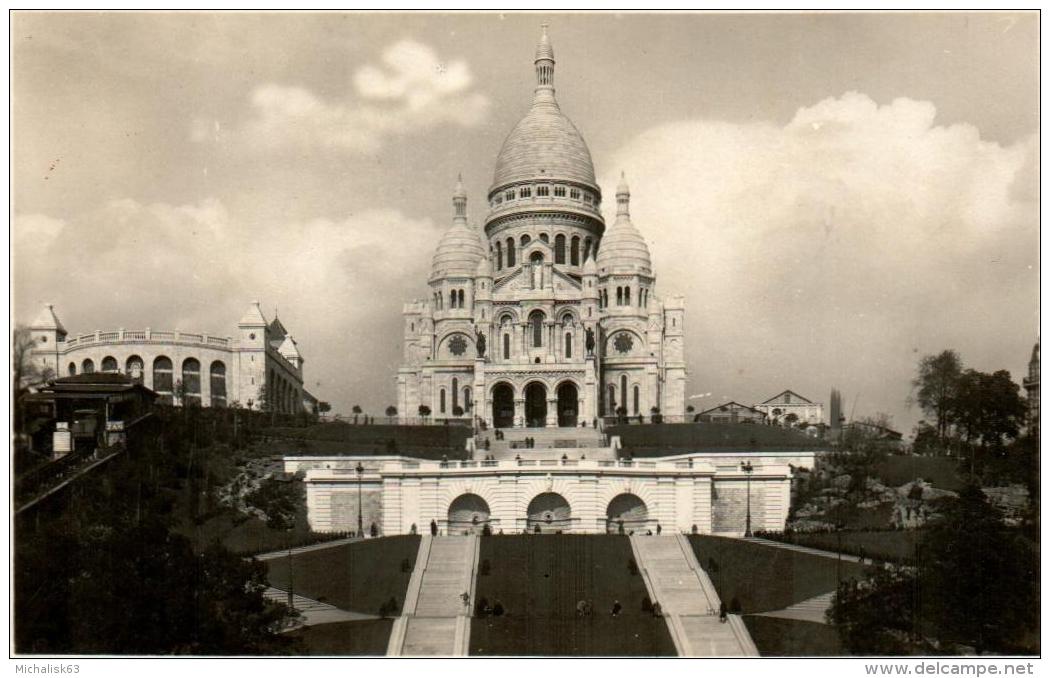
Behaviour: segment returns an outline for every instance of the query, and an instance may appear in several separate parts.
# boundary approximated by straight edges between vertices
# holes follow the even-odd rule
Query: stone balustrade
[[[64,343],[64,348],[69,349],[90,345],[109,343],[170,343],[195,346],[205,346],[215,348],[226,349],[233,348],[233,338],[211,336],[206,333],[191,333],[176,331],[170,331],[152,330],[148,328],[144,330],[132,330],[100,331],[68,337]]]

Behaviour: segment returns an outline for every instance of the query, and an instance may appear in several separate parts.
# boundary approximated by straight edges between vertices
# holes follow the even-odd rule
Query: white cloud
[[[109,202],[100,209],[64,222],[39,214],[16,215],[13,225],[15,276],[14,316],[19,323],[32,320],[44,302],[53,302],[63,323],[74,333],[121,327],[201,331],[224,335],[236,334],[236,322],[252,299],[262,300],[269,318],[278,303],[282,319],[296,337],[305,356],[308,388],[348,409],[352,399],[371,392],[383,408],[393,400],[393,376],[400,349],[401,304],[418,294],[440,229],[429,220],[410,219],[397,210],[373,209],[340,220],[316,219],[301,223],[243,223],[213,199],[189,205],[143,204],[127,199]]]
[[[634,220],[651,244],[661,292],[687,295],[689,363],[694,390],[726,392],[743,399],[768,396],[788,386],[822,402],[833,385],[860,397],[858,412],[887,411],[897,415],[897,424],[907,429],[920,414],[905,411],[904,402],[918,356],[950,346],[959,349],[968,363],[981,369],[1019,369],[1036,337],[1038,314],[1038,222],[1032,187],[1037,146],[1034,138],[1006,147],[981,140],[977,129],[969,125],[937,126],[932,103],[900,99],[881,107],[864,94],[850,93],[799,110],[787,125],[737,124],[700,120],[669,124],[645,132],[618,151],[604,186],[615,185],[619,168],[626,168],[632,191]]]
[[[461,60],[445,63],[426,45],[406,39],[387,47],[382,56],[382,66],[364,65],[355,72],[353,82],[358,97],[341,101],[327,101],[305,88],[271,83],[257,86],[251,94],[249,118],[232,136],[252,148],[274,149],[289,148],[300,150],[329,148],[352,151],[374,151],[391,135],[409,133],[448,123],[470,128],[484,120],[489,108],[489,101],[483,94],[471,90],[472,78],[468,64]],[[196,120],[191,131],[192,140],[222,139],[222,133],[219,124]]]

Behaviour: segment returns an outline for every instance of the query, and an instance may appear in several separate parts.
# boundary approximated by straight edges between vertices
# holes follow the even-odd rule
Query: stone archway
[[[531,427],[545,427],[547,414],[547,390],[545,385],[539,382],[532,382],[526,386],[525,393],[525,408],[526,426]]]
[[[562,495],[554,492],[544,492],[533,498],[527,509],[527,530],[531,533],[538,531],[544,533],[569,532],[572,526],[570,505]]]
[[[638,532],[645,529],[648,521],[648,515],[647,506],[641,498],[631,493],[621,493],[613,498],[609,503],[607,509],[607,532],[614,534],[620,533],[622,528],[623,533]]]
[[[490,509],[486,501],[478,495],[470,493],[457,496],[449,506],[447,518],[448,522],[447,531],[448,535],[468,534],[466,533],[481,534],[490,519]]]
[[[504,381],[494,386],[492,392],[492,416],[493,426],[497,428],[506,428],[513,427],[514,423],[514,391],[512,386]]]
[[[557,403],[558,427],[576,427],[578,419],[578,402],[579,396],[577,386],[572,382],[566,381],[559,385],[557,389]]]

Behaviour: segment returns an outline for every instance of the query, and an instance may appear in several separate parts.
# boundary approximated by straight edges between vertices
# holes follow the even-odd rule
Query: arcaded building
[[[293,337],[276,316],[271,323],[264,316],[258,302],[253,302],[238,323],[236,336],[146,328],[142,330],[110,329],[72,335],[67,332],[51,304],[47,305],[29,328],[34,342],[33,361],[60,377],[94,372],[126,374],[159,394],[160,400],[171,404],[223,407],[236,403],[243,407],[257,409],[266,406],[282,413],[298,413],[312,398],[303,387],[303,358]]]
[[[495,427],[574,427],[623,408],[628,415],[649,415],[656,407],[665,415],[683,415],[685,398],[684,309],[682,297],[663,298],[657,294],[656,276],[646,241],[631,219],[629,186],[622,180],[615,190],[616,217],[609,227],[600,212],[604,198],[586,142],[556,101],[554,82],[555,58],[545,30],[535,53],[536,84],[530,109],[509,134],[497,156],[493,179],[486,198],[483,229],[468,221],[468,198],[460,182],[453,194],[453,220],[434,253],[427,297],[404,305],[404,362],[397,375],[398,407],[401,414],[412,415],[425,405],[434,416],[478,418]]]

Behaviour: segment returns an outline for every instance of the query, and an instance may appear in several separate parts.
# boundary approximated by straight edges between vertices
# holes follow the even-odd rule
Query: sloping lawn
[[[341,622],[305,627],[289,633],[302,639],[305,654],[312,655],[347,656],[385,656],[393,623],[393,619],[378,619]]]
[[[420,541],[418,534],[371,539],[295,554],[289,568],[289,557],[284,557],[266,561],[271,585],[287,591],[291,583],[296,594],[324,602],[343,609],[369,614],[378,614],[381,606],[392,597],[396,599],[399,615],[417,555]],[[407,561],[407,571],[402,571],[402,564]]]
[[[358,455],[397,454],[429,459],[441,459],[444,455],[449,459],[466,459],[465,441],[473,434],[470,426],[454,425],[411,426],[379,424],[357,425],[338,422],[315,425],[308,428],[278,427],[265,429],[260,432],[261,436],[281,440],[289,449],[288,454],[342,453],[351,456]]]
[[[705,535],[690,535],[689,540],[700,564],[709,575],[723,601],[730,606],[735,598],[744,614],[777,610],[836,589],[840,570],[843,579],[861,578],[864,566],[849,561],[803,553],[782,548],[728,538]]]
[[[963,488],[963,482],[958,472],[958,461],[952,458],[903,455],[892,455],[885,458],[876,468],[876,475],[887,486],[897,487],[920,478],[930,483],[938,489],[957,491]]]
[[[920,530],[874,530],[872,531],[845,531],[839,536],[835,533],[794,533],[789,536],[772,536],[768,538],[809,547],[831,551],[839,551],[840,537],[842,552],[857,555],[863,552],[866,558],[876,558],[895,562],[904,561],[914,561],[916,546],[924,533]]]
[[[616,535],[514,535],[482,537],[479,563],[482,574],[478,575],[476,601],[485,599],[491,606],[500,601],[506,612],[505,616],[473,618],[471,628],[471,654],[502,655],[621,655],[625,656],[674,655],[674,648],[664,620],[642,611],[642,601],[648,596],[642,577],[631,570],[633,554],[627,537]],[[577,617],[576,606],[580,600],[592,601],[594,610],[591,616]],[[619,600],[623,612],[614,619],[610,614],[612,604]]]
[[[748,615],[743,617],[746,626],[761,655],[765,657],[845,656],[849,654],[842,646],[835,628],[828,625],[804,621]]]
[[[611,436],[620,436],[623,447],[622,455],[630,454],[636,457],[648,457],[699,451],[778,450],[782,451],[803,450],[808,451],[828,449],[829,445],[823,440],[811,437],[797,430],[756,424],[689,423],[681,424],[619,425],[606,428],[606,433]]]

